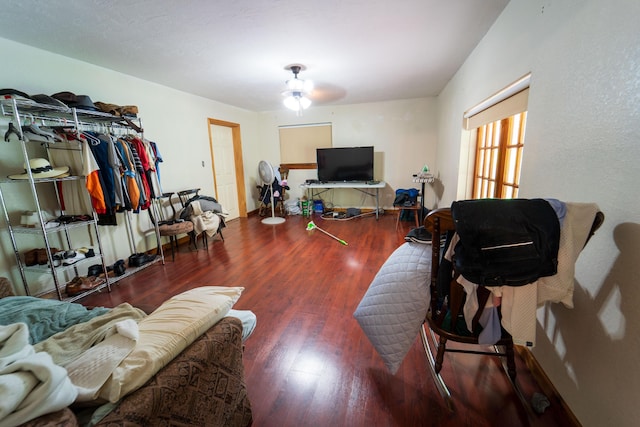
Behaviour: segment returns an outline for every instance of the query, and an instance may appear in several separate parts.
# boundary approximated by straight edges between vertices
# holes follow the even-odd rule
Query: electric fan
[[[280,224],[285,222],[285,218],[275,216],[275,205],[274,198],[273,183],[275,176],[273,168],[269,162],[263,160],[259,162],[259,173],[260,177],[264,184],[269,185],[270,187],[271,217],[266,218],[262,219],[262,223],[275,225],[276,224]]]

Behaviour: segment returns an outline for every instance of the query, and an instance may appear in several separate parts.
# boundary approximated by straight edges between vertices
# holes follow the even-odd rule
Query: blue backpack
[[[416,205],[419,192],[419,190],[415,188],[411,188],[409,189],[400,189],[396,190],[395,194],[396,196],[393,205],[401,207],[406,205],[407,207]]]

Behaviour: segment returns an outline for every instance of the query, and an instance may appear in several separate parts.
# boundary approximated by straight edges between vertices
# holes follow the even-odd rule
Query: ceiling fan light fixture
[[[313,82],[309,80],[303,80],[298,78],[298,73],[305,67],[301,65],[291,65],[284,68],[289,70],[294,74],[294,78],[286,81],[287,90],[282,93],[285,97],[284,101],[284,105],[291,110],[296,111],[299,115],[302,110],[309,108],[311,101],[307,96],[313,89]]]
[[[294,92],[283,100],[285,106],[290,109],[297,112],[308,108],[311,104],[311,100],[297,92]]]

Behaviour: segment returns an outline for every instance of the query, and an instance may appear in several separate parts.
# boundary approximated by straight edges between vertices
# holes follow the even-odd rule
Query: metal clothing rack
[[[52,275],[54,289],[35,292],[34,296],[43,296],[55,291],[55,295],[59,300],[73,301],[92,293],[104,289],[111,290],[111,284],[118,280],[152,264],[150,263],[135,269],[128,269],[127,274],[113,278],[108,276],[103,254],[102,243],[98,226],[98,217],[94,210],[89,219],[60,225],[54,228],[47,228],[47,223],[41,203],[39,192],[44,191],[36,187],[47,185],[54,188],[57,205],[56,209],[61,216],[65,215],[57,183],[68,181],[78,181],[85,178],[81,176],[71,176],[60,178],[35,178],[30,168],[26,165],[27,180],[0,179],[0,200],[19,272],[26,295],[33,295],[25,273],[31,271]],[[27,147],[28,143],[22,129],[22,119],[29,119],[33,122],[52,123],[59,126],[67,126],[77,133],[82,129],[96,129],[102,127],[113,129],[125,128],[121,117],[96,111],[89,111],[59,106],[40,104],[33,101],[5,95],[0,101],[0,113],[15,122],[15,130],[18,137],[24,164],[29,165],[30,156]],[[84,264],[83,260],[68,266],[55,266],[49,236],[59,235],[69,249],[73,247],[70,231],[89,225],[89,239],[95,234],[97,249],[96,258],[91,258],[95,264],[99,258],[105,277],[104,283],[92,289],[70,297],[63,293],[63,288],[57,274],[69,270],[78,277],[78,264]],[[29,186],[37,216],[37,226],[32,228],[19,225],[15,219],[15,214],[10,214],[2,187],[6,184],[19,185],[26,182]],[[39,235],[43,238],[47,256],[47,266],[26,266],[21,257],[17,236],[24,234]],[[128,215],[127,224],[130,243],[134,248],[133,232]],[[48,143],[43,143],[49,156],[49,150],[58,148]],[[156,224],[155,229],[156,239],[160,241],[159,231]],[[84,194],[90,207],[90,196],[85,190]],[[164,256],[162,252],[160,258],[164,264]]]

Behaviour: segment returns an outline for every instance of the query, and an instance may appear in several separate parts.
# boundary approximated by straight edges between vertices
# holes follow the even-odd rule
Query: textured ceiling
[[[508,0],[237,0],[46,0],[15,0],[4,2],[0,16],[0,37],[36,47],[252,111],[280,110],[285,81],[293,75],[283,68],[292,63],[302,63],[308,68],[300,73],[300,78],[313,80],[316,87],[311,97],[317,105],[349,104],[438,95],[507,4]]]

